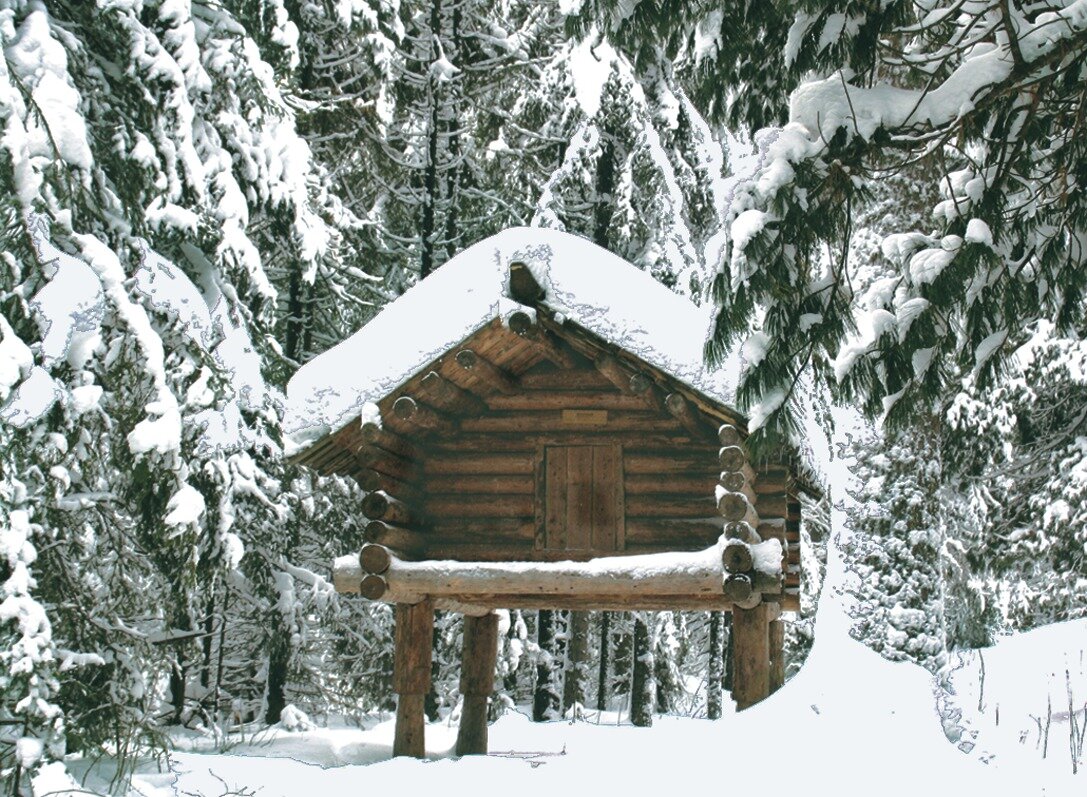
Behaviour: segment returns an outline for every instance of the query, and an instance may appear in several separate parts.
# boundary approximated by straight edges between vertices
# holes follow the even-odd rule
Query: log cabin
[[[457,753],[486,753],[486,703],[494,682],[498,609],[643,610],[720,610],[734,613],[734,698],[741,710],[764,698],[782,683],[783,614],[799,609],[801,492],[818,490],[793,454],[754,462],[746,452],[747,420],[728,403],[739,360],[711,372],[704,369],[702,352],[712,319],[711,309],[697,306],[625,261],[576,236],[544,229],[511,229],[467,249],[390,304],[358,333],[301,368],[288,385],[288,425],[295,448],[290,458],[319,472],[353,477],[367,492],[358,509],[367,520],[363,550],[346,554],[333,564],[336,589],[396,605],[394,690],[399,694],[394,755],[423,755],[423,697],[430,687],[431,640],[434,608],[465,613],[462,684],[464,703]]]

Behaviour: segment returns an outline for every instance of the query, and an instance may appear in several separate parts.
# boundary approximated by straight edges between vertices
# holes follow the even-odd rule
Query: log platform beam
[[[393,752],[393,756],[425,757],[425,724],[424,701],[431,684],[431,670],[434,609],[429,599],[413,605],[397,604],[395,613],[393,690],[398,695]]]
[[[462,662],[460,684],[463,704],[454,753],[459,756],[488,753],[488,729],[487,716],[488,700],[493,690],[498,644],[498,614],[491,613],[481,617],[466,616],[464,620]]]

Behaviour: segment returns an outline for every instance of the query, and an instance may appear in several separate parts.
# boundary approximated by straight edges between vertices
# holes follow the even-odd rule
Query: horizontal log
[[[583,611],[609,611],[618,612],[641,611],[731,611],[733,603],[722,594],[712,595],[620,595],[602,594],[590,596],[572,595],[548,595],[496,594],[483,597],[459,596],[459,601],[466,604],[471,597],[472,606],[489,609],[532,610],[545,609]]]
[[[359,554],[359,560],[363,573],[381,575],[387,571],[392,560],[389,550],[382,544],[363,544]]]
[[[359,468],[354,470],[352,474],[356,481],[365,491],[370,492],[381,490],[389,494],[400,496],[408,503],[417,500],[421,492],[415,483],[405,481],[381,472],[372,468]]]
[[[759,515],[765,517],[774,517],[783,518],[787,513],[787,508],[784,496],[766,495],[759,494],[756,499]]]
[[[753,589],[765,595],[773,595],[780,594],[783,588],[784,582],[783,574],[772,574],[759,571],[752,571],[751,576]]]
[[[474,603],[478,596],[504,594],[592,596],[602,594],[618,596],[656,595],[721,595],[725,577],[719,548],[713,547],[700,552],[600,557],[584,563],[566,561],[548,562],[462,562],[436,561],[406,562],[393,557],[384,577],[386,588],[381,599],[398,603],[416,603],[426,596],[459,598]],[[339,583],[346,584],[350,577],[358,577],[362,574],[357,555],[337,558],[334,568],[342,571]]]
[[[530,518],[488,517],[472,518],[460,518],[445,516],[436,516],[429,530],[429,545],[434,546],[476,545],[487,544],[494,545],[517,544],[533,546],[535,539],[535,521]]]
[[[730,573],[745,573],[753,568],[753,559],[752,552],[747,543],[737,539],[729,539],[723,547],[722,558],[724,569]]]
[[[747,462],[747,455],[743,448],[736,446],[724,446],[719,449],[718,459],[720,470],[724,472],[743,472],[752,482],[754,474]]]
[[[523,474],[498,474],[431,476],[426,481],[426,486],[429,493],[435,495],[446,493],[526,494],[532,494],[534,490],[534,482],[531,473]]]
[[[741,574],[730,574],[724,579],[723,586],[723,594],[729,599],[733,601],[745,601],[753,594],[753,587],[751,579],[747,575]]]
[[[685,543],[702,543],[699,547],[706,547],[716,541],[721,534],[721,520],[715,517],[710,519],[688,520],[635,517],[627,516],[625,524],[625,538],[627,547],[661,544],[679,545]]]
[[[625,452],[624,459],[624,470],[626,474],[646,474],[657,475],[687,473],[703,474],[708,473],[716,475],[717,463],[714,455],[698,454],[682,454],[674,455]]]
[[[622,392],[629,392],[631,387],[631,375],[619,362],[615,357],[609,354],[600,354],[593,361],[594,368],[606,379]]]
[[[431,371],[423,377],[418,387],[419,392],[430,402],[444,411],[456,414],[465,414],[476,415],[487,411],[487,406],[479,397],[447,380],[435,371]]]
[[[455,428],[455,424],[447,417],[426,405],[409,396],[400,396],[393,403],[393,414],[403,422],[408,423],[417,429],[429,432],[449,432]]]
[[[682,428],[672,419],[658,417],[649,413],[599,411],[607,413],[603,422],[596,416],[580,418],[558,411],[526,411],[463,419],[460,428],[466,432],[549,432],[588,428],[611,431],[654,432],[676,431]]]
[[[386,450],[374,446],[366,445],[358,448],[355,455],[356,467],[375,470],[400,481],[411,482],[415,480],[418,471],[415,463]]]
[[[743,521],[757,528],[758,516],[750,501],[741,493],[721,491],[717,501],[717,510],[726,521],[734,522]]]
[[[515,494],[498,496],[482,494],[429,494],[426,504],[427,515],[437,518],[442,516],[468,518],[491,517],[532,517],[534,513],[534,496],[530,494]]]
[[[363,442],[390,452],[400,457],[410,460],[416,456],[416,451],[414,445],[406,439],[392,431],[385,429],[373,422],[368,422],[361,425],[359,436]]]
[[[449,475],[486,474],[500,475],[513,474],[533,474],[535,459],[535,451],[511,453],[477,453],[463,455],[433,454],[427,457],[424,463],[424,469],[428,481],[435,476]]]
[[[410,557],[417,558],[424,553],[426,546],[426,534],[409,528],[393,525],[381,520],[374,520],[368,522],[364,530],[364,540],[368,543],[379,544],[395,551],[402,552]]]
[[[693,518],[704,519],[712,517],[715,508],[712,494],[694,496],[626,495],[626,512],[628,516],[643,517]]]
[[[692,436],[699,438],[710,438],[712,434],[711,427],[705,422],[682,394],[674,391],[665,397],[665,406],[668,412],[679,421]]]
[[[418,525],[420,520],[419,513],[413,510],[406,504],[381,491],[368,493],[362,500],[362,509],[364,516],[371,520],[383,520],[396,525],[407,526]]]
[[[492,390],[503,393],[515,393],[518,389],[518,382],[512,375],[480,356],[470,349],[461,349],[456,354],[454,359],[461,368],[470,373]]]
[[[577,391],[565,390],[563,391],[540,391],[526,392],[510,395],[497,395],[487,398],[487,404],[491,409],[499,411],[540,411],[570,409],[607,409],[619,411],[643,411],[647,409],[643,400],[639,397],[615,392]]]
[[[763,539],[750,524],[742,521],[726,522],[723,529],[724,536],[728,540],[738,540],[750,544],[756,544]]]
[[[388,585],[386,580],[383,575],[377,574],[366,574],[361,577],[357,591],[364,597],[370,600],[380,600],[388,591]],[[340,582],[346,583],[345,578],[341,575]],[[337,582],[334,577],[334,584]]]
[[[726,423],[720,425],[718,429],[718,439],[722,447],[729,447],[740,446],[744,438],[739,428],[732,424]]]
[[[676,494],[681,493],[707,497],[713,495],[716,480],[715,475],[711,472],[705,474],[691,475],[683,474],[679,475],[671,474],[658,475],[650,474],[627,474],[624,480],[624,487],[628,495],[666,494]]]
[[[540,372],[532,372],[521,375],[520,380],[522,388],[529,390],[542,390],[597,391],[603,388],[612,388],[612,383],[596,370],[591,368],[574,368]]]
[[[607,426],[563,426],[562,428],[533,430],[464,432],[450,437],[433,437],[426,440],[426,451],[432,454],[449,455],[470,455],[482,451],[493,453],[534,451],[538,445],[623,445],[627,454],[667,456],[667,452],[682,450],[697,452],[697,444],[680,428],[659,432],[648,432],[641,430],[612,429]],[[699,472],[716,475],[717,467],[714,459],[710,459],[705,467],[699,468]]]

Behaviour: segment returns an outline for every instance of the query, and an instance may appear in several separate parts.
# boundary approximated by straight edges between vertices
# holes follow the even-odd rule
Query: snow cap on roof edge
[[[694,305],[630,263],[578,236],[548,228],[509,228],[464,250],[388,305],[358,332],[301,367],[288,383],[285,427],[294,450],[303,448],[363,412],[366,405],[380,400],[425,366],[496,317],[504,317],[520,306],[508,297],[508,265],[514,261],[525,262],[546,292],[547,307],[719,401],[730,402],[734,387],[726,379],[738,370],[727,366],[710,375],[703,367],[703,347],[712,324],[712,307]]]

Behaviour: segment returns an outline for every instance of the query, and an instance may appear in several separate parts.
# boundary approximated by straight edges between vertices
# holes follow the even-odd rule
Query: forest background
[[[1086,615],[1087,351],[1083,344],[1084,151],[1082,82],[1087,55],[1085,3],[743,3],[577,0],[0,0],[0,219],[3,241],[0,292],[0,773],[14,795],[36,768],[69,752],[115,755],[122,763],[163,747],[179,723],[216,733],[299,717],[358,716],[390,708],[391,615],[387,607],[335,596],[327,576],[331,558],[360,546],[359,486],[285,463],[284,384],[300,365],[344,338],[461,249],[510,225],[566,229],[622,256],[693,302],[720,306],[710,361],[737,345],[748,355],[738,399],[757,421],[765,446],[798,434],[802,410],[826,425],[830,401],[855,401],[874,419],[857,475],[855,533],[844,553],[855,575],[854,635],[884,655],[939,671],[954,648],[986,646],[998,634]],[[589,706],[625,707],[644,725],[655,711],[717,716],[729,681],[727,617],[716,613],[512,613],[503,630],[495,714],[528,702],[541,720]],[[806,506],[803,609],[787,640],[792,671],[804,660],[829,531],[827,499]],[[443,614],[437,627],[432,718],[457,707],[458,618]],[[634,662],[646,665],[645,690],[632,690]]]

